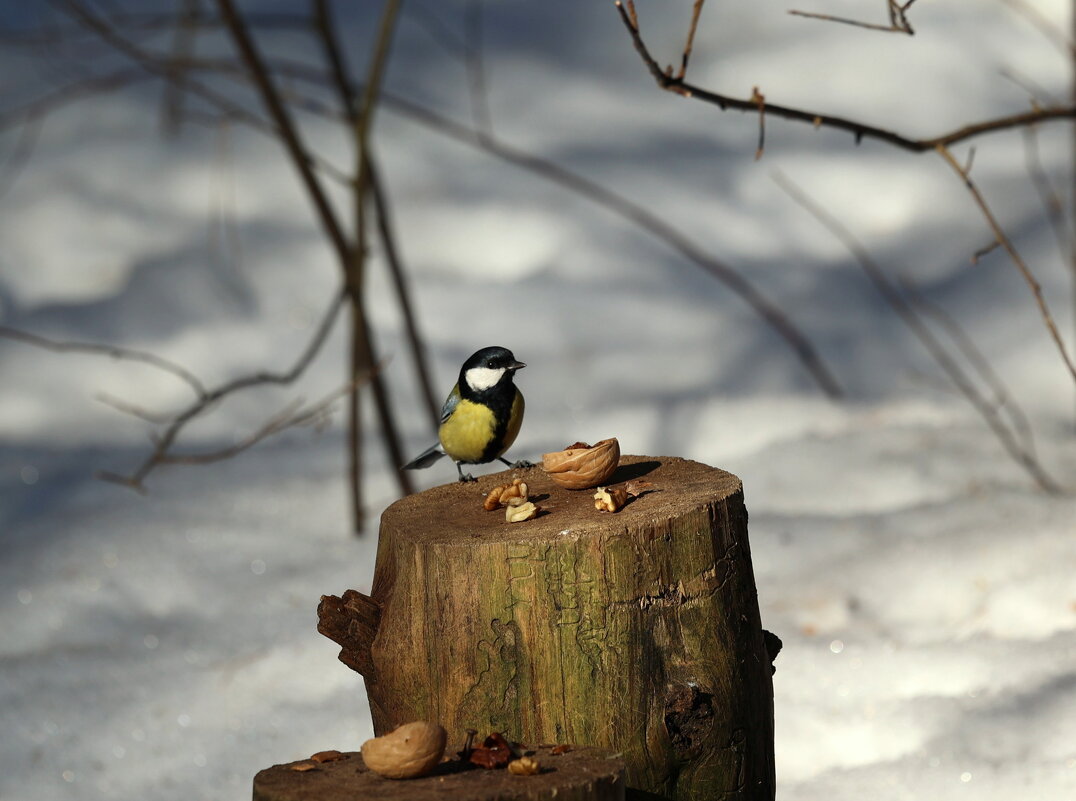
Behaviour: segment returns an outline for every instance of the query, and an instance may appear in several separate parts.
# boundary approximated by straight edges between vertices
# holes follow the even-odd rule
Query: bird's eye
[[[487,361],[486,366],[490,368],[496,367],[493,359],[491,359]]]

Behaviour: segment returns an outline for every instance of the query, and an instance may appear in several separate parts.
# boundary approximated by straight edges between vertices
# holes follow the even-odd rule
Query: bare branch
[[[756,149],[755,158],[756,161],[760,160],[764,152],[765,136],[765,115],[766,111],[765,98],[756,85],[752,90],[752,100],[757,104],[759,117],[759,129],[758,144]]]
[[[86,342],[53,340],[4,325],[0,325],[0,337],[58,353],[86,353],[106,356],[113,359],[143,363],[154,367],[170,374],[187,384],[198,398],[205,398],[208,393],[200,380],[184,367],[150,352],[119,346]]]
[[[857,144],[865,138],[878,140],[911,152],[925,152],[957,143],[986,134],[1042,122],[1076,118],[1076,105],[1045,107],[970,124],[935,137],[918,139],[842,117],[768,103],[766,112],[771,116],[806,123],[818,128],[830,128],[852,133]],[[637,51],[660,88],[685,97],[716,105],[722,110],[757,111],[757,104],[750,98],[737,98],[715,92],[696,86],[665,72],[651,55],[641,36],[639,28],[620,0],[615,0],[616,7]]]
[[[1042,163],[1039,151],[1037,129],[1032,126],[1024,130],[1025,164],[1029,177],[1037,192],[1044,209],[1062,259],[1076,252],[1076,234],[1069,231],[1066,223],[1064,201],[1054,186]],[[1076,278],[1076,261],[1070,260],[1070,268]]]
[[[493,136],[493,124],[488,102],[483,61],[483,0],[469,0],[465,13],[465,29],[466,33],[464,57],[468,79],[469,94],[474,128],[480,135]]]
[[[290,369],[284,372],[262,372],[245,375],[222,384],[203,393],[199,399],[169,419],[168,424],[155,440],[155,448],[130,475],[122,475],[105,471],[98,474],[99,478],[126,486],[142,493],[147,492],[143,481],[156,467],[169,461],[171,450],[181,432],[190,421],[201,415],[227,396],[249,387],[264,385],[288,385],[294,382],[306,369],[323,346],[343,304],[345,294],[342,288],[337,292],[316,329],[313,336]],[[130,411],[133,407],[128,406],[126,410]]]
[[[905,293],[919,309],[945,331],[964,357],[992,392],[994,408],[1005,410],[1009,415],[1013,430],[1020,440],[1022,447],[1033,456],[1037,453],[1033,431],[1026,414],[1016,401],[1001,378],[992,367],[986,357],[959,323],[938,304],[928,299],[908,276],[903,276],[898,279]]]
[[[370,188],[377,220],[379,235],[403,317],[406,332],[422,396],[435,431],[440,418],[440,408],[433,389],[425,346],[418,330],[417,320],[405,278],[405,272],[392,224],[392,216],[386,193],[380,178],[380,171],[371,164],[369,168]]]
[[[1062,53],[1071,59],[1076,59],[1076,41],[1066,36],[1065,32],[1055,25],[1036,8],[1024,0],[1002,0],[1000,1],[1022,16]]]
[[[947,147],[939,145],[936,151],[962,180],[999,244],[1006,252],[1030,288],[1045,324],[1072,378],[1076,383],[1076,367],[1070,357],[1052,316],[1039,283],[1001,227],[966,169],[957,162]]]
[[[984,420],[1011,458],[1021,466],[1044,491],[1055,495],[1064,492],[1060,484],[1050,476],[1031,450],[1023,446],[999,414],[997,408],[987,400],[942,343],[937,339],[913,306],[908,303],[862,244],[845,226],[781,173],[775,171],[774,180],[791,199],[803,208],[845,246],[882,297],[918,339],[934,360]]]
[[[236,46],[260,93],[263,102],[299,175],[324,230],[343,265],[350,260],[350,248],[336,215],[310,164],[307,153],[289,113],[274,85],[262,58],[243,20],[231,0],[217,0],[219,9]]]
[[[788,14],[801,17],[843,24],[870,30],[900,33],[911,35],[915,33],[907,18],[907,11],[916,0],[910,0],[902,5],[895,0],[886,0],[887,10],[890,21],[890,25],[884,25],[865,22],[848,18],[797,10],[789,10]]]
[[[681,59],[681,66],[677,77],[682,80],[686,75],[689,60],[693,49],[693,45],[700,16],[705,0],[695,0],[692,11],[692,15],[684,48]]]
[[[734,268],[713,257],[665,218],[636,201],[629,199],[555,163],[492,138],[484,137],[467,127],[422,106],[386,93],[383,97],[386,106],[437,133],[486,152],[585,198],[628,221],[659,240],[723,284],[752,308],[790,347],[822,390],[831,397],[840,397],[843,393],[840,385],[808,339],[780,308],[769,300]]]

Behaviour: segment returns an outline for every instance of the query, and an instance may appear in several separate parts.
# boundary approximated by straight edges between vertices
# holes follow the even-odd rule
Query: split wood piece
[[[384,779],[366,768],[359,752],[345,753],[341,759],[316,765],[314,769],[298,770],[306,767],[305,761],[274,766],[258,773],[254,780],[253,801],[423,801],[435,799],[446,801],[596,801],[620,801],[625,798],[624,761],[601,749],[581,748],[554,755],[551,746],[525,749],[541,764],[542,772],[528,776],[512,775],[506,769],[486,770],[479,768],[460,770],[458,762],[444,762],[433,774],[419,779],[401,780]]]
[[[652,489],[613,514],[596,511],[589,491],[574,492],[556,487],[540,469],[505,471],[468,484],[448,484],[400,500],[383,512],[371,603],[381,612],[373,639],[342,640],[341,660],[364,674],[375,730],[380,735],[412,719],[436,720],[448,729],[450,742],[462,740],[467,729],[502,731],[510,738],[534,742],[576,742],[624,753],[628,787],[670,798],[770,801],[775,797],[771,668],[777,639],[764,637],[759,615],[741,481],[727,472],[684,459],[626,456],[609,484],[642,478]],[[489,490],[520,474],[545,513],[529,522],[510,524],[481,506]],[[322,603],[322,632],[351,627],[333,617],[348,604]]]

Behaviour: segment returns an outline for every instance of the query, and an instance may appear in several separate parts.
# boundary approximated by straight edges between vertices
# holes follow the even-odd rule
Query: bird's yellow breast
[[[454,460],[462,462],[476,462],[481,459],[495,433],[496,423],[493,411],[488,407],[462,398],[452,414],[439,428],[439,438],[443,449]]]
[[[439,437],[443,451],[457,462],[478,463],[489,461],[502,455],[513,443],[520,429],[524,411],[524,402],[522,394],[516,390],[507,418],[500,427],[494,410],[489,406],[461,398],[450,415],[439,428]]]

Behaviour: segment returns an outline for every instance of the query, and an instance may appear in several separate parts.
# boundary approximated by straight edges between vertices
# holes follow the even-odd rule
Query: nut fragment
[[[533,503],[522,498],[517,497],[509,499],[506,511],[506,521],[510,523],[521,522],[532,519],[537,516],[540,508]]]
[[[628,497],[628,493],[622,488],[610,488],[598,487],[593,497],[595,501],[595,508],[601,511],[613,512],[614,513],[618,511],[627,503]]]
[[[500,506],[507,505],[510,499],[517,498],[522,498],[525,502],[528,497],[528,485],[517,477],[512,483],[499,486],[490,491],[485,500],[483,506],[488,512],[496,509]]]
[[[507,767],[509,772],[515,775],[534,775],[539,773],[541,769],[538,761],[528,756],[524,756],[509,763]]]
[[[395,779],[413,778],[427,774],[440,762],[445,749],[447,733],[440,725],[424,721],[416,721],[399,726],[391,733],[365,741],[360,749],[367,768],[386,778]]]
[[[343,753],[337,750],[328,750],[315,753],[310,757],[310,761],[317,763],[322,763],[336,761],[344,758],[346,756]]]
[[[592,446],[585,446],[585,443],[575,443],[570,447],[562,451],[544,454],[542,467],[556,484],[567,489],[586,489],[600,485],[610,477],[619,464],[620,454],[619,444],[615,437],[598,442]]]

